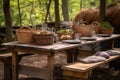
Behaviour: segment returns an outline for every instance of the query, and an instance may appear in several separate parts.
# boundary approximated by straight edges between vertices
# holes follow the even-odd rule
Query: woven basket
[[[73,33],[57,33],[59,40],[66,40],[73,39]]]
[[[111,36],[113,34],[114,28],[112,27],[108,29],[103,28],[102,27],[100,31],[102,31],[99,33],[103,34],[107,34]]]
[[[91,37],[92,36],[92,32],[91,32],[93,28],[92,27],[91,25],[80,25],[75,27],[74,28],[74,32],[76,33],[80,33],[82,37]]]
[[[22,27],[16,30],[16,32],[17,38],[20,43],[29,44],[27,43],[32,43],[33,31],[30,27]]]
[[[55,39],[54,34],[34,34],[33,39],[34,39],[34,43],[37,45],[52,45],[53,44]]]
[[[93,22],[92,24],[95,32],[96,34],[100,34],[100,28],[101,30],[100,23],[98,22]]]

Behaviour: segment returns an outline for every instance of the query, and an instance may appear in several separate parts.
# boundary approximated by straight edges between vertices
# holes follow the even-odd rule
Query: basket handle
[[[88,22],[87,21],[83,21],[82,24],[88,25]]]
[[[93,22],[92,25],[99,25],[100,27],[100,23],[98,22]]]
[[[34,31],[29,27],[25,26],[23,26],[19,28],[18,31],[24,30],[28,30],[32,32]]]

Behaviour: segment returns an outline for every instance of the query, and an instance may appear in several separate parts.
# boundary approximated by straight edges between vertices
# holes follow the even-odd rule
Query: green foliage
[[[107,29],[111,28],[111,24],[108,22],[100,22],[100,26],[103,28]]]
[[[70,29],[67,29],[63,30],[58,30],[57,33],[64,33],[65,34],[72,33],[74,32]]]
[[[20,13],[22,21],[22,25],[33,26],[35,26],[37,24],[43,23],[45,19],[45,17],[47,10],[46,6],[49,1],[50,0],[26,0],[28,1],[24,0],[19,0],[20,2],[20,9],[21,13]],[[68,0],[68,8],[70,20],[73,20],[74,16],[83,8],[88,8],[92,6],[91,3],[91,2],[95,3],[96,7],[98,5],[99,7],[99,0]],[[18,4],[17,0],[10,0],[10,9],[11,13],[12,21],[13,26],[18,26],[20,25],[20,21],[18,8]],[[4,26],[5,24],[4,18],[3,7],[3,2],[4,1],[0,0],[0,26]],[[54,3],[54,0],[52,0],[50,8],[49,21],[53,21],[51,22],[55,21]],[[63,0],[59,0],[60,17],[61,22],[63,19],[62,9],[61,7],[62,3],[61,1]],[[106,0],[110,3],[111,0]]]
[[[2,0],[0,0],[0,26],[4,26],[5,25],[4,21],[5,23],[4,18],[3,9],[3,5]]]

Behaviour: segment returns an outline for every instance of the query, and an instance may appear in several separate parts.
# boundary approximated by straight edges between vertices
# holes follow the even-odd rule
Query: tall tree
[[[94,0],[90,0],[90,5],[91,7],[96,6],[96,4]]]
[[[45,22],[47,22],[47,19],[49,14],[50,8],[51,0],[49,0],[49,2],[46,7],[47,7],[47,12],[45,18]]]
[[[19,18],[20,26],[22,26],[21,12],[20,6],[20,2],[21,1],[17,0],[18,4],[18,6]]]
[[[82,9],[82,0],[80,0],[80,9]]]
[[[8,42],[12,41],[12,23],[10,11],[10,0],[3,0],[3,7],[5,19],[5,23],[6,31],[6,42]]]
[[[69,17],[68,8],[68,0],[62,0],[62,9],[64,21],[69,21]]]
[[[59,0],[54,0],[55,5],[54,3],[55,7],[55,29],[58,30],[60,25],[60,21],[59,10]]]
[[[99,9],[100,13],[99,11],[100,17],[100,21],[105,21],[105,17],[106,5],[106,0],[100,0],[100,11]]]

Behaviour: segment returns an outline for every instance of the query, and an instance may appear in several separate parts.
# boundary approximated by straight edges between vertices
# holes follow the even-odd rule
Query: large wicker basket
[[[95,33],[96,34],[100,34],[100,28],[101,30],[100,23],[98,22],[94,22],[92,23]]]
[[[33,39],[34,39],[34,43],[37,45],[52,45],[53,44],[55,39],[54,34],[34,34]]]
[[[78,26],[74,26],[74,29],[75,33],[80,33],[82,37],[91,37],[92,36],[92,32],[91,32],[93,28],[92,27],[91,25],[80,25]]]
[[[32,39],[34,31],[33,33],[33,30],[29,27],[22,27],[16,30],[16,32],[17,38],[20,43],[29,44],[27,43],[32,43]]]

